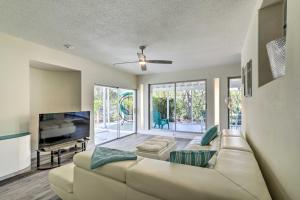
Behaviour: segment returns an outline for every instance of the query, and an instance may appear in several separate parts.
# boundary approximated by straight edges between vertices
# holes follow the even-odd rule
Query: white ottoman
[[[170,152],[176,149],[176,142],[174,138],[161,136],[155,136],[155,137],[145,141],[141,144],[135,147],[137,148],[136,154],[140,156],[153,159],[164,160],[168,160],[170,155]]]

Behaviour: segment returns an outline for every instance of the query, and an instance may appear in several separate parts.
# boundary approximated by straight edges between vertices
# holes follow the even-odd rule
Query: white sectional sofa
[[[67,200],[71,199],[80,200],[185,200],[236,199],[240,200],[255,199],[267,200],[271,199],[270,195],[256,160],[250,147],[244,138],[239,135],[229,131],[224,131],[224,133],[220,138],[220,144],[216,139],[210,147],[202,147],[196,143],[197,138],[189,144],[187,148],[192,149],[201,149],[203,148],[220,149],[213,167],[208,168],[204,168],[171,163],[164,161],[140,157],[135,161],[126,161],[111,163],[90,171],[90,161],[92,152],[88,151],[77,154],[74,158],[74,164],[69,164],[53,170],[49,172],[49,179],[51,187],[62,199]]]

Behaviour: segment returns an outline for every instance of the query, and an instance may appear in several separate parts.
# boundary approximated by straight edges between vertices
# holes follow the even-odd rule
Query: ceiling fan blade
[[[113,63],[113,65],[127,64],[132,63],[138,63],[140,61],[128,61],[130,62],[125,62],[117,63]]]
[[[162,64],[172,64],[173,62],[174,61],[164,60],[146,60],[147,63]]]
[[[140,64],[142,71],[147,71],[147,67],[146,64],[142,64],[141,66]]]

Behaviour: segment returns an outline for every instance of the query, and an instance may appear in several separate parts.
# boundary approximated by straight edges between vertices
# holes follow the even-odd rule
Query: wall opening
[[[231,77],[229,78],[228,79],[228,101],[229,99],[228,106],[228,128],[230,129],[241,130],[242,124],[242,82],[241,77]]]
[[[259,87],[264,85],[274,80],[271,69],[271,67],[267,50],[266,45],[270,42],[276,39],[280,38],[284,36],[284,30],[285,20],[284,15],[285,11],[283,1],[278,3],[274,4],[264,7],[259,10],[259,18],[258,43],[259,41],[258,48],[258,83]]]
[[[215,125],[219,124],[220,126],[220,78],[214,78],[214,123]]]
[[[30,112],[31,116],[30,123],[30,131],[32,134],[31,140],[32,146],[32,150],[37,149],[38,143],[38,120],[39,114],[46,113],[72,112],[81,110],[81,72],[74,70],[44,63],[33,61],[30,64]]]

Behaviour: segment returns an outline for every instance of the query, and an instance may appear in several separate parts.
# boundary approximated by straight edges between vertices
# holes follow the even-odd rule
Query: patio
[[[118,123],[117,122],[107,123],[105,129],[104,126],[102,123],[95,124],[95,144],[100,144],[114,139],[118,138],[118,130],[117,132],[118,127]],[[126,136],[135,132],[134,129],[133,123],[131,122],[127,122],[120,125],[120,137],[122,137]]]
[[[188,138],[190,139],[200,134],[201,134],[201,132],[205,131],[205,124],[191,123],[177,123],[176,126],[176,130],[178,131],[175,131],[175,124],[174,122],[170,122],[170,129],[166,126],[165,125],[163,129],[155,128],[150,129],[152,130],[143,130],[138,132],[138,133],[143,134],[158,135],[183,138]],[[96,125],[95,130],[95,144],[99,144],[115,139],[117,139],[118,134],[117,131],[117,123],[113,123],[107,124],[107,128],[103,128],[103,124],[98,124]],[[133,128],[133,124],[131,123],[127,123],[120,126],[120,137],[123,137],[131,134],[134,133]]]
[[[165,125],[163,126],[163,130],[175,131],[191,133],[201,133],[205,131],[206,130],[206,126],[205,123],[187,122],[176,122],[178,123],[173,122],[169,122],[169,128],[169,130],[167,125]],[[159,128],[153,128],[153,126],[150,128],[153,130],[161,129]],[[176,125],[176,130],[175,128]]]

